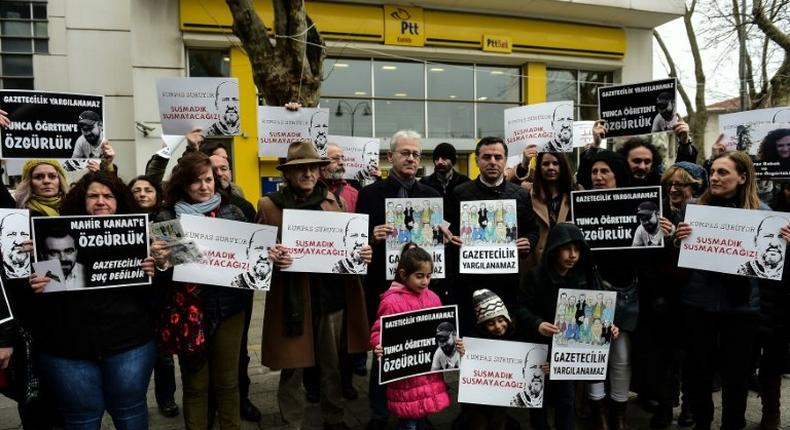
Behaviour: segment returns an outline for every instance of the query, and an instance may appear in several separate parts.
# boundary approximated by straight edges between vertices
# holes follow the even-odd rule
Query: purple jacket
[[[424,418],[442,410],[449,406],[450,401],[442,374],[428,374],[392,382],[387,385],[387,395],[388,409],[399,418],[412,419]],[[375,322],[371,329],[371,344],[374,348],[380,344],[380,321],[382,316],[412,311],[441,306],[441,302],[438,296],[427,288],[420,293],[416,293],[410,290],[402,284],[394,281],[389,289],[380,295],[380,301]]]

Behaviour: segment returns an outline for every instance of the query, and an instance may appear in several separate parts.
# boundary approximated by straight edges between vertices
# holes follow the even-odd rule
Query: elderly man
[[[359,192],[344,179],[345,167],[344,150],[336,144],[331,142],[326,146],[328,164],[320,168],[322,182],[326,184],[329,190],[342,199],[345,203],[344,210],[348,212],[356,212],[356,206]]]
[[[365,281],[366,300],[371,319],[375,317],[375,312],[378,307],[379,297],[389,286],[390,282],[386,280],[386,263],[385,240],[395,232],[395,228],[386,222],[385,213],[385,199],[390,198],[420,198],[441,197],[437,191],[417,181],[416,176],[422,154],[421,137],[417,132],[410,130],[402,130],[395,133],[391,139],[387,157],[393,167],[385,180],[376,182],[363,188],[360,192],[356,212],[369,215],[370,236],[373,240],[373,262],[370,266]],[[370,380],[370,390],[369,395],[371,410],[371,420],[368,425],[367,429],[385,429],[389,413],[387,409],[384,387],[378,384],[378,367],[373,365]]]
[[[302,429],[304,418],[304,398],[300,391],[303,369],[317,364],[321,373],[320,404],[325,430],[346,429],[342,401],[338,354],[347,348],[348,352],[362,352],[368,350],[369,334],[362,289],[358,275],[313,274],[282,271],[292,265],[293,259],[285,247],[277,244],[268,252],[276,267],[266,302],[263,331],[262,363],[272,369],[281,369],[278,393],[279,410],[291,429]],[[321,220],[320,211],[341,211],[341,204],[322,182],[318,181],[320,168],[330,162],[320,157],[311,141],[296,141],[289,146],[286,161],[277,167],[283,174],[285,184],[280,191],[263,196],[259,202],[257,219],[259,223],[277,226],[279,235],[282,231],[283,209],[315,210],[317,223]],[[368,244],[359,251],[362,259],[369,264],[372,253]]]

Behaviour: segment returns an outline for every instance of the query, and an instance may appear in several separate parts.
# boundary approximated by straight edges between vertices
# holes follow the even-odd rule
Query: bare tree
[[[256,12],[253,0],[225,0],[233,17],[233,32],[239,38],[252,66],[253,79],[259,91],[268,105],[282,106],[289,102],[298,102],[307,107],[318,106],[322,74],[322,65],[325,55],[322,38],[312,19],[306,14],[303,0],[272,0],[274,15],[273,38],[269,35],[267,27]]]
[[[669,66],[669,76],[678,78],[678,91],[688,111],[688,121],[693,145],[697,147],[699,160],[704,159],[704,137],[708,119],[707,106],[705,100],[706,78],[696,34],[692,21],[692,17],[697,5],[697,0],[693,0],[686,8],[683,18],[684,25],[689,42],[694,63],[694,73],[696,84],[696,89],[693,105],[686,90],[679,80],[678,69],[670,52],[658,31],[654,30],[653,34]]]
[[[761,64],[763,76],[763,86],[760,91],[755,93],[753,97],[752,107],[757,108],[787,105],[790,101],[790,35],[777,24],[781,11],[787,12],[788,1],[772,1],[770,5],[764,5],[762,0],[754,0],[752,6],[752,17],[753,21],[765,37],[764,48],[762,52],[763,60],[769,47],[769,41],[778,46],[783,53],[783,60],[770,79],[767,76],[767,64]]]

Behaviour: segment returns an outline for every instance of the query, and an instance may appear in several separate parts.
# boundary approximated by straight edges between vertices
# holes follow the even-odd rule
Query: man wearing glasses
[[[378,308],[379,297],[389,286],[390,282],[386,280],[386,261],[385,240],[395,232],[395,227],[385,221],[385,199],[390,198],[421,198],[442,197],[436,190],[417,181],[416,175],[420,165],[422,147],[420,134],[411,130],[400,130],[392,136],[387,157],[392,166],[387,178],[367,186],[360,191],[356,212],[369,215],[369,230],[373,252],[372,262],[368,267],[368,274],[364,280],[367,309],[371,321],[375,320],[375,313]],[[371,420],[366,429],[385,429],[389,414],[386,404],[385,387],[378,384],[378,367],[374,365],[371,372],[369,397],[371,412]]]
[[[344,210],[347,212],[356,212],[356,208],[359,192],[344,179],[345,169],[345,163],[344,152],[342,148],[336,144],[330,142],[326,147],[327,153],[327,157],[331,162],[327,165],[320,168],[321,179],[327,186],[329,190],[337,196],[342,197],[346,204]]]

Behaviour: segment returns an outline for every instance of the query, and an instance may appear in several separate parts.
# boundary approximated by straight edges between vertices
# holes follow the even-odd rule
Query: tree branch
[[[676,65],[660,34],[657,30],[653,30],[653,35],[657,42],[667,61],[669,68],[669,76],[679,79]],[[678,90],[683,101],[690,113],[694,113],[694,107],[684,87],[678,81]]]

